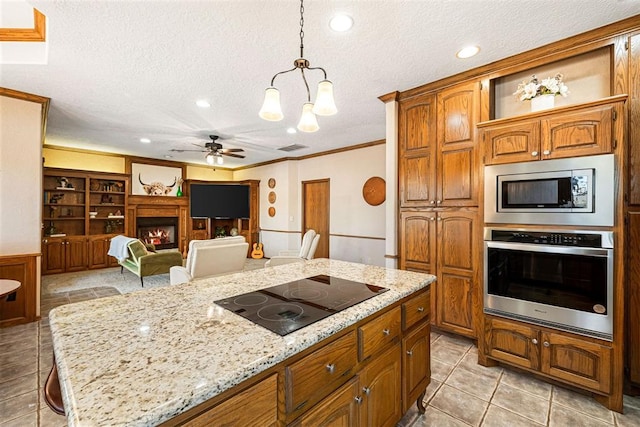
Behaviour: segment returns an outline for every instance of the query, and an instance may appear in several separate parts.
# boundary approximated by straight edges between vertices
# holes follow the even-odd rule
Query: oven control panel
[[[529,231],[513,230],[494,230],[491,230],[491,236],[490,240],[495,241],[512,242],[536,244],[554,245],[583,247],[598,248],[602,248],[602,236],[597,234],[562,232]]]

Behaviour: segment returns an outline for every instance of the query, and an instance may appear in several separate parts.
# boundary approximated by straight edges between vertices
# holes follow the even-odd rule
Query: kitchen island
[[[54,350],[64,404],[69,426],[134,426],[188,423],[205,425],[213,419],[234,423],[235,417],[258,417],[265,406],[268,423],[279,425],[294,423],[313,425],[318,407],[336,402],[349,387],[359,393],[347,401],[351,416],[398,419],[415,400],[420,401],[429,380],[429,284],[436,279],[431,275],[317,258],[304,264],[298,263],[200,280],[182,285],[153,289],[57,307],[49,314]],[[284,336],[278,335],[214,303],[221,299],[317,275],[325,275],[383,287],[389,290]],[[362,401],[375,386],[377,365],[395,368],[391,381],[399,387],[385,387],[386,399],[392,401],[392,415],[358,410],[351,405],[371,406]],[[370,386],[363,385],[369,377],[374,379]],[[386,402],[378,412],[390,406]]]

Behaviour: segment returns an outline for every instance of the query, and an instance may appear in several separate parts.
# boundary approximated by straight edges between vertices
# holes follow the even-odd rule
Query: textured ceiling
[[[313,66],[324,67],[333,83],[338,115],[318,118],[320,130],[313,134],[287,134],[285,130],[296,125],[306,94],[300,73],[291,73],[277,78],[285,118],[280,122],[267,122],[258,117],[264,90],[276,72],[291,68],[299,53],[299,3],[295,1],[124,1],[36,0],[28,2],[48,17],[48,63],[44,65],[0,64],[0,86],[52,98],[45,143],[161,159],[170,154],[173,160],[204,164],[204,152],[175,153],[169,149],[190,149],[208,141],[208,134],[222,135],[224,148],[244,148],[246,159],[225,158],[225,166],[233,168],[288,156],[300,156],[385,138],[384,104],[376,97],[397,90],[405,90],[607,24],[640,14],[640,0],[502,0],[342,1],[306,0],[305,5],[305,56]],[[347,12],[356,22],[349,33],[335,33],[328,28],[328,19],[336,12]],[[478,44],[482,51],[472,59],[457,60],[454,53],[466,44]],[[296,143],[309,147],[289,154],[276,149]],[[307,73],[313,96],[321,73]],[[211,102],[210,109],[201,109],[194,104],[200,98]],[[143,136],[152,140],[149,145],[138,142]]]

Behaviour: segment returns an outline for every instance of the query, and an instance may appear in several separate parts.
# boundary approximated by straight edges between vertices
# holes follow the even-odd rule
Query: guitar
[[[254,259],[259,259],[263,258],[264,255],[263,250],[263,244],[261,243],[253,243],[253,249],[251,253],[251,257]]]

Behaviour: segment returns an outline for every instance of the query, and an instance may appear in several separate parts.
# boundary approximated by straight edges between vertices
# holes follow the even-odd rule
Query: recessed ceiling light
[[[339,14],[334,16],[329,23],[331,29],[337,32],[343,32],[347,31],[351,29],[353,25],[353,20],[350,16],[346,15]]]
[[[149,143],[152,141],[148,138],[140,138],[140,142],[143,143]]]
[[[473,56],[477,54],[480,50],[481,49],[477,46],[468,46],[461,49],[461,50],[456,53],[456,56],[461,59],[465,59]]]
[[[292,134],[296,134],[297,132],[298,131],[294,128],[288,128],[287,131],[287,133]]]
[[[173,158],[173,156],[169,155],[168,155],[163,156],[167,159]]]
[[[197,106],[203,108],[208,108],[211,106],[209,102],[205,100],[197,100],[196,103]]]

